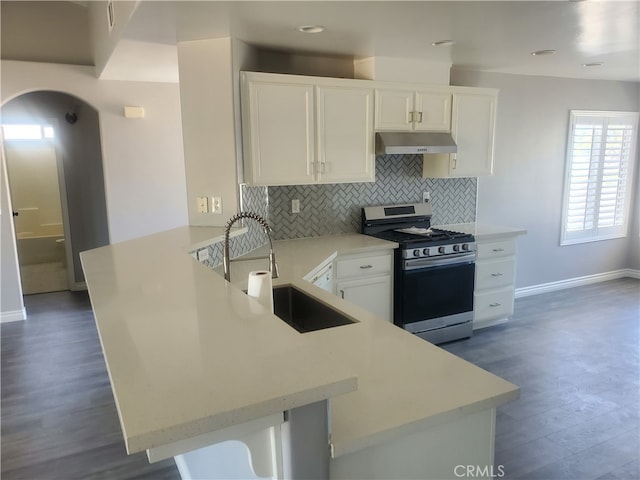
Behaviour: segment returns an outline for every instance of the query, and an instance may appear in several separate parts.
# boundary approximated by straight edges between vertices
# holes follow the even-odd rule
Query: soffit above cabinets
[[[259,48],[358,58],[373,57],[402,57],[451,64],[455,67],[503,73],[565,77],[639,81],[640,77],[638,28],[640,5],[637,1],[557,1],[553,2],[521,1],[486,2],[482,1],[455,2],[447,1],[412,2],[378,1],[314,2],[298,1],[276,2],[168,2],[140,2],[124,37],[132,40],[165,44],[209,38],[232,37]],[[298,26],[310,24],[327,27],[323,33],[305,34],[298,31]],[[556,55],[534,56],[530,53],[542,49],[556,49]],[[431,44],[444,40],[452,40],[454,44],[437,46]],[[598,67],[582,67],[586,63],[604,63]]]

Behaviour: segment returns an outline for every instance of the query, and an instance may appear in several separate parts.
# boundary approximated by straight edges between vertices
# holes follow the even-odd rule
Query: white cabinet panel
[[[342,259],[337,263],[337,278],[358,277],[365,275],[376,275],[387,274],[391,273],[392,263],[391,255],[385,255],[348,258]]]
[[[393,292],[392,285],[392,278],[393,258],[391,249],[380,252],[370,252],[366,254],[341,255],[336,262],[336,293],[343,298],[363,308],[392,323]]]
[[[340,297],[365,309],[381,318],[391,322],[392,318],[390,295],[391,289],[391,279],[390,275],[378,277],[367,277],[357,280],[346,281],[342,280],[337,282],[337,292]]]
[[[503,287],[505,288],[483,292],[476,292],[474,295],[474,322],[479,322],[507,317],[513,314],[514,308],[514,291],[513,287]]]
[[[353,80],[323,78],[249,72],[242,72],[242,111],[245,181],[252,185],[288,185],[325,183],[370,182],[375,181],[375,167],[373,113],[373,86]]]
[[[472,89],[482,91],[472,92],[466,90],[462,92],[454,90],[451,113],[451,133],[457,145],[457,153],[451,154],[445,154],[425,155],[423,165],[423,178],[446,178],[487,176],[493,174],[493,155],[497,91],[489,89]]]
[[[450,131],[451,127],[451,101],[452,95],[448,92],[434,92],[420,91],[415,93],[414,124],[415,130],[424,131]]]
[[[474,328],[480,328],[504,322],[514,312],[516,237],[498,240],[486,241],[476,237],[477,259],[475,267],[474,308]]]
[[[317,86],[317,129],[319,170],[317,179],[319,183],[372,182],[375,178],[374,134],[373,121],[373,89],[342,86]]]
[[[493,171],[493,155],[496,96],[482,93],[454,93],[452,112],[452,126],[451,133],[458,146],[458,152],[452,155],[451,177],[470,177],[491,175]]]
[[[482,260],[515,255],[516,249],[516,243],[515,239],[508,239],[506,240],[502,240],[490,242],[477,242],[477,256],[478,260]]]
[[[476,286],[486,289],[496,288],[506,286],[513,285],[515,278],[515,258],[509,257],[504,259],[489,260],[485,261],[480,261],[476,263],[475,282]]]
[[[375,100],[375,130],[406,131],[450,131],[451,125],[451,93],[447,91],[436,91],[422,90],[418,91],[406,89],[389,89],[382,88],[376,89]]]
[[[245,159],[250,159],[245,166],[246,182],[256,185],[289,185],[310,183],[314,181],[315,143],[314,94],[313,85],[283,83],[278,81],[271,82],[262,80],[250,82],[244,92],[244,137]]]
[[[398,90],[376,89],[375,96],[375,128],[378,130],[408,130],[412,129],[412,123],[411,114],[413,110],[414,91],[410,90]]]

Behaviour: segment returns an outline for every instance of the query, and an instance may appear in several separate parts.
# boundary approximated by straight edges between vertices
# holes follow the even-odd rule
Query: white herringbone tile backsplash
[[[295,238],[354,232],[360,231],[361,208],[367,205],[421,202],[423,191],[430,191],[433,210],[432,224],[462,223],[475,221],[477,185],[477,178],[441,179],[422,179],[422,155],[387,155],[376,157],[376,181],[372,183],[315,185],[305,185],[268,188],[269,221],[274,231],[274,238],[279,239]],[[300,199],[301,211],[297,214],[291,214],[290,207],[292,199]]]
[[[273,239],[287,239],[356,232],[360,229],[361,208],[367,205],[421,202],[423,191],[430,191],[433,210],[432,224],[464,223],[475,221],[477,186],[477,178],[441,179],[422,179],[422,155],[387,155],[376,157],[376,181],[371,183],[304,185],[281,187],[261,187],[241,186],[243,210],[256,212],[266,218],[273,230]],[[255,222],[247,221],[248,233],[231,239],[231,257],[245,254],[263,245],[266,240],[261,229]],[[210,259],[206,262],[210,267],[222,263],[222,243],[208,246]],[[291,202],[294,198],[300,200],[301,210],[299,214],[291,214]]]

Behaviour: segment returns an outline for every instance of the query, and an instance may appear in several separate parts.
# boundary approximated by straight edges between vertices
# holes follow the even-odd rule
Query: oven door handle
[[[406,271],[429,268],[431,267],[448,266],[459,264],[463,264],[474,263],[476,256],[475,252],[465,253],[458,255],[453,255],[442,258],[436,258],[414,259],[404,261],[403,269]]]

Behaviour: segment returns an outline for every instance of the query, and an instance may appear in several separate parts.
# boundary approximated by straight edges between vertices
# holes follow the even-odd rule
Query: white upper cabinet
[[[458,146],[458,152],[452,156],[452,176],[461,177],[485,176],[493,174],[493,157],[495,118],[497,93],[454,93],[452,112],[452,135]]]
[[[372,182],[375,178],[374,159],[373,96],[373,88],[369,89],[357,87],[337,86],[317,86],[317,111],[318,179],[321,183]]]
[[[357,81],[288,75],[242,72],[242,114],[245,181],[252,185],[284,185],[375,181],[375,168],[373,116],[373,88],[361,87]]]
[[[449,131],[451,127],[451,93],[447,91],[433,90],[424,90],[385,88],[377,88],[375,96],[375,129],[381,131],[385,130],[392,131]]]
[[[375,131],[433,131],[450,132],[457,145],[457,154],[430,154],[424,156],[423,177],[442,178],[486,176],[493,173],[493,154],[497,93],[495,89],[379,82],[374,81],[248,72],[241,72],[242,129],[245,182],[251,185],[284,185],[369,182],[375,181]]]
[[[314,86],[289,81],[285,76],[275,76],[268,78],[250,80],[243,78],[242,102],[243,106],[243,151],[245,159],[245,174],[247,183],[255,185],[286,185],[314,183],[315,151],[315,127]]]
[[[462,88],[454,90],[453,96],[451,122],[451,134],[457,145],[457,153],[451,154],[425,155],[423,165],[423,177],[440,178],[467,177],[487,176],[493,174],[493,156],[497,95],[497,90],[489,89]]]

